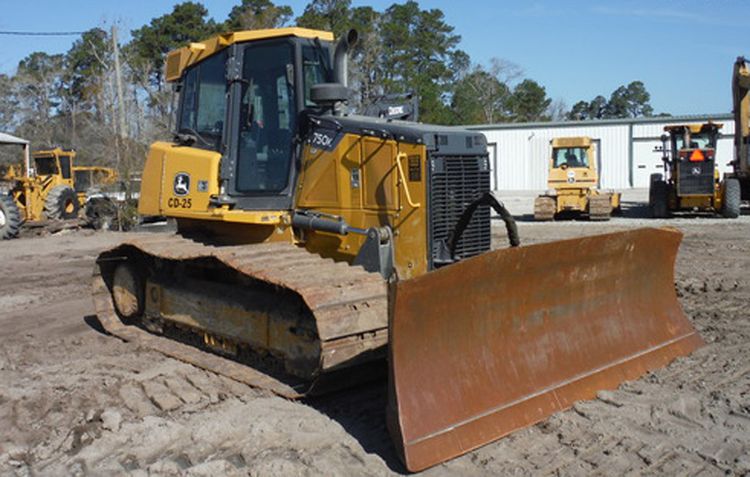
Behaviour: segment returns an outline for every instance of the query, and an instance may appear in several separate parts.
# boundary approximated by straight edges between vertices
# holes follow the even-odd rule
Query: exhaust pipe
[[[334,50],[334,81],[348,87],[348,51],[358,41],[358,32],[354,29],[350,29],[345,36],[339,39]]]

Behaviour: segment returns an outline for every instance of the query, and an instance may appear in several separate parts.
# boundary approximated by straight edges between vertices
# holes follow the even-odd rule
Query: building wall
[[[663,171],[660,153],[653,150],[661,144],[660,138],[665,125],[705,122],[710,118],[724,124],[723,135],[719,142],[717,156],[722,172],[732,169],[725,165],[732,160],[733,121],[724,115],[656,119],[587,121],[479,126],[469,128],[483,132],[487,139],[493,173],[492,184],[495,190],[543,190],[547,188],[548,160],[551,153],[550,140],[557,137],[589,136],[597,143],[598,163],[600,174],[600,187],[604,189],[623,189],[633,187],[648,187],[650,174]]]

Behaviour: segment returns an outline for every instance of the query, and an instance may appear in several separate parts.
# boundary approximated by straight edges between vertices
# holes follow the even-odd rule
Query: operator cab
[[[72,164],[74,155],[73,151],[56,148],[57,149],[46,151],[41,151],[34,153],[33,157],[34,163],[34,175],[39,176],[46,176],[59,175],[64,179],[71,179],[72,175]]]
[[[235,43],[184,69],[179,82],[180,100],[177,125],[177,140],[188,146],[216,151],[222,154],[220,203],[228,203],[239,209],[286,209],[291,208],[300,134],[298,120],[302,111],[316,107],[313,97],[313,85],[333,82],[332,60],[333,46],[329,39],[291,35]]]
[[[587,168],[589,167],[588,148],[586,147],[553,147],[553,163],[555,168]]]
[[[665,147],[662,150],[671,152],[671,157],[681,161],[686,160],[690,162],[701,162],[705,160],[713,159],[721,129],[723,125],[716,123],[708,122],[708,123],[697,125],[689,125],[667,126],[664,130],[669,134],[662,137]],[[665,145],[669,141],[669,147]]]

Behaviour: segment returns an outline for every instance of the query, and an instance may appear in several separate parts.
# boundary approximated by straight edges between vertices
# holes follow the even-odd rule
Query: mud
[[[387,475],[405,473],[395,454],[385,427],[385,383],[379,382],[306,402],[291,402],[102,334],[89,297],[93,259],[99,251],[123,240],[123,234],[73,231],[64,234],[2,242],[0,251],[0,475]],[[686,235],[678,259],[676,288],[685,311],[707,342],[707,346],[667,367],[554,416],[544,422],[423,473],[427,475],[558,475],[617,474],[720,475],[750,473],[750,240],[750,216],[736,221],[678,221]],[[531,243],[645,225],[622,220],[611,223],[520,224],[521,240]],[[494,228],[497,246],[504,246],[503,228]]]

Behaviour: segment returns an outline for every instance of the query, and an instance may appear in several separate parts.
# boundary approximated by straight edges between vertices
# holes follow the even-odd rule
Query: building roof
[[[558,121],[538,122],[485,124],[463,126],[467,129],[478,130],[526,129],[537,128],[572,127],[585,127],[600,126],[641,124],[660,123],[669,123],[680,122],[684,123],[695,122],[705,122],[712,120],[732,121],[734,119],[732,114],[728,113],[721,113],[717,114],[684,115],[680,116],[666,116],[631,118],[604,119],[594,120]]]
[[[29,144],[29,141],[24,139],[13,136],[12,135],[0,132],[0,145],[14,144],[19,145],[25,145]]]

